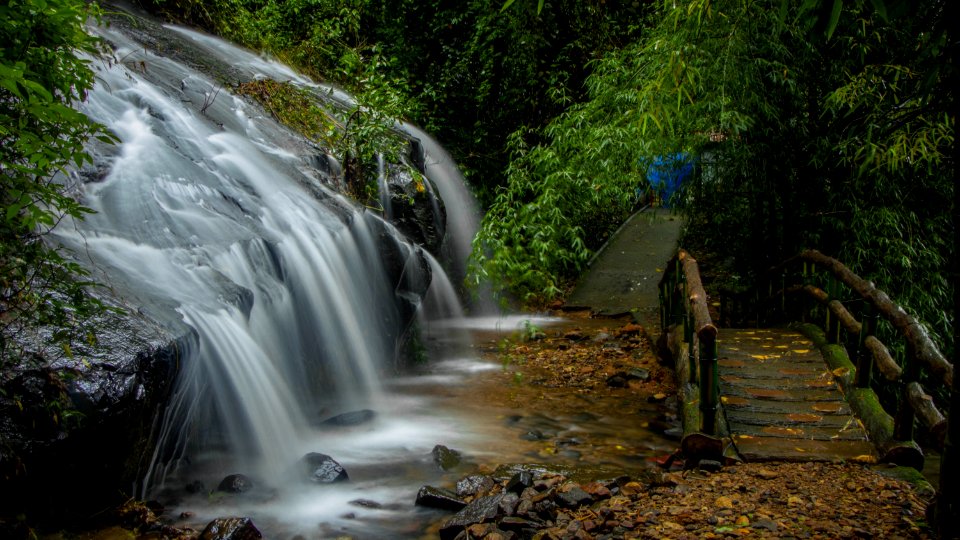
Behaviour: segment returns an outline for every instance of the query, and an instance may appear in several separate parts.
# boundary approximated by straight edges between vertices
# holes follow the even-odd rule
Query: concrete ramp
[[[683,222],[681,217],[667,209],[647,209],[633,215],[614,235],[600,251],[564,306],[566,310],[589,309],[599,316],[617,316],[630,313],[639,323],[654,329],[658,320],[658,285],[665,264],[675,253]]]

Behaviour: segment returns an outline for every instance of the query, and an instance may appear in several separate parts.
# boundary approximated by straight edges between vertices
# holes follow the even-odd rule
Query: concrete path
[[[658,328],[658,285],[664,266],[675,253],[683,222],[681,217],[666,209],[646,209],[635,214],[620,228],[601,250],[564,305],[565,310],[590,309],[594,314],[602,316],[616,316],[631,313],[637,322],[651,329]]]
[[[873,463],[877,460],[876,451],[861,425],[856,419],[816,346],[801,333],[782,329],[724,329],[720,331],[718,342],[718,365],[720,377],[720,392],[730,434],[742,458],[748,461],[853,461]]]

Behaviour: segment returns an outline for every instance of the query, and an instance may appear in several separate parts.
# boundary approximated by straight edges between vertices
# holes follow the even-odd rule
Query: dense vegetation
[[[43,365],[43,359],[71,353],[71,345],[76,339],[93,340],[86,328],[89,317],[103,306],[87,295],[83,270],[43,241],[43,237],[66,216],[80,217],[88,211],[73,198],[70,186],[54,178],[67,166],[79,166],[90,159],[83,149],[86,139],[96,136],[111,140],[104,130],[71,107],[94,85],[94,75],[78,52],[94,53],[98,43],[83,30],[86,19],[97,11],[81,0],[24,0],[0,4],[0,206],[0,366],[3,370],[29,359],[28,365]],[[36,335],[38,328],[54,329],[42,335]]]
[[[352,140],[376,138],[385,118],[406,117],[437,133],[462,165],[488,212],[475,247],[475,278],[489,277],[522,302],[537,302],[557,296],[650,187],[647,178],[651,163],[663,156],[681,156],[697,164],[699,173],[672,201],[686,212],[699,247],[721,255],[731,286],[750,281],[752,273],[806,246],[836,255],[913,309],[943,337],[949,329],[950,282],[947,277],[951,239],[954,117],[949,113],[954,91],[947,81],[948,3],[942,0],[809,0],[802,4],[780,0],[655,2],[380,0],[143,0],[144,5],[173,19],[201,26],[290,62],[316,78],[341,84],[356,93],[358,105]],[[7,217],[30,218],[15,226],[36,235],[35,210],[51,203],[70,213],[83,212],[66,198],[16,211],[16,189],[5,190]],[[50,98],[65,105],[80,97],[91,81],[83,71],[50,70],[64,78]],[[79,13],[76,1],[12,3],[63,14]],[[74,143],[96,130],[78,118],[53,124],[77,131],[58,140]],[[80,147],[45,147],[64,160],[83,157]],[[68,24],[61,33],[78,49],[91,43]],[[4,85],[5,108],[30,102]],[[35,178],[49,177],[58,165],[47,158]],[[359,141],[343,153],[370,153]],[[51,32],[51,51],[63,46]],[[6,70],[4,81],[14,80],[17,70]],[[18,242],[39,250],[42,243]],[[26,157],[4,156],[11,164]],[[6,35],[28,28],[14,25]]]

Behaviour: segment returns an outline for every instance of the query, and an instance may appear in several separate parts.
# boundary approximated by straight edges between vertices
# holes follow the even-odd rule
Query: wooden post
[[[894,419],[894,441],[908,441],[913,440],[915,412],[908,398],[908,385],[919,380],[919,363],[915,357],[914,347],[908,342],[903,376],[899,386],[898,407]]]
[[[875,332],[878,314],[873,311],[870,303],[866,302],[864,306],[861,318],[861,330],[857,338],[856,357],[857,364],[856,383],[857,387],[862,388],[869,388],[872,380],[873,360],[873,353],[865,345],[867,337]]]
[[[661,334],[665,336],[667,324],[666,323],[664,286],[662,282],[658,285],[658,307],[660,327]]]
[[[708,435],[715,435],[716,427],[716,414],[718,406],[719,380],[717,365],[717,353],[716,338],[715,334],[699,336],[700,366],[701,375],[700,380],[700,406],[702,421],[702,431]]]
[[[694,328],[695,324],[692,312],[689,312],[684,323],[684,340],[688,345],[687,349],[688,355],[687,360],[690,374],[689,381],[692,384],[697,384],[699,375],[697,369],[695,346],[694,340],[695,336]]]

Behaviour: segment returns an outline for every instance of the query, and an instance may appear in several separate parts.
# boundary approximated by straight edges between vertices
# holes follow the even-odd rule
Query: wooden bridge
[[[941,453],[941,491],[936,509],[948,517],[958,508],[956,482],[960,479],[957,422],[949,423],[936,403],[957,408],[952,367],[920,324],[883,293],[836,260],[815,251],[806,251],[770,271],[763,284],[747,295],[720,294],[720,305],[709,305],[695,259],[680,249],[666,268],[659,285],[660,299],[661,348],[669,351],[678,373],[684,430],[682,450],[687,459],[719,458],[759,461],[777,460],[887,462],[922,469],[925,456],[916,438]]]

